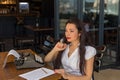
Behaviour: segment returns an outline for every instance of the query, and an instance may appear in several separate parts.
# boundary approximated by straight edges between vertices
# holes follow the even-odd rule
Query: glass
[[[98,35],[99,21],[99,4],[98,0],[84,0],[83,3],[83,14],[84,12],[83,21],[86,26],[85,25],[85,29],[87,27],[86,31],[87,29],[87,33],[89,30],[89,33],[91,36],[93,44],[97,45],[98,43]]]
[[[106,5],[104,10],[105,12],[104,11],[105,17],[104,15],[105,19],[104,23],[105,27],[117,27],[118,25],[118,18],[119,4],[119,0],[106,0],[105,2],[105,6]]]
[[[107,46],[108,48],[108,52],[107,52],[109,56],[109,59],[108,59],[110,63],[111,64],[116,62],[117,48],[117,40],[118,36],[117,38],[117,33],[118,29],[117,31],[118,23],[118,18],[119,14],[118,16],[119,8],[119,0],[106,0],[105,3],[106,7],[105,5],[104,14],[105,14],[104,17],[104,29],[105,27],[104,34],[105,38],[104,42]],[[107,61],[107,58],[106,59]]]
[[[59,0],[59,13],[60,17],[59,21],[60,23],[60,30],[64,30],[66,21],[71,17],[73,17],[77,16],[77,0]]]
[[[118,25],[118,18],[119,6],[119,2],[120,0],[104,0],[103,5],[104,3],[104,9],[103,7],[104,15],[103,13],[104,18],[103,25],[104,23],[103,28],[104,31],[103,38],[104,36],[103,40],[104,38],[103,42],[104,41],[103,45],[104,43],[107,47],[107,50],[105,55],[106,55],[108,56],[104,56],[103,62],[104,61],[103,65],[107,66],[106,65],[114,64],[116,62],[117,44],[117,37],[118,39],[117,35],[118,31],[117,29]],[[92,37],[92,39],[95,45],[99,45],[97,44],[100,39],[99,38],[99,25],[100,25],[99,21],[100,23],[99,19],[100,13],[99,15],[100,9],[100,0],[84,0],[84,10],[83,8],[84,15],[84,19],[82,19],[86,21],[87,18],[91,19],[90,20],[91,26],[89,26],[89,32]]]

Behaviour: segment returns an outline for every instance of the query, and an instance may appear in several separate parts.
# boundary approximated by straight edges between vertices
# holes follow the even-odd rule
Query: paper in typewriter
[[[6,66],[8,56],[11,55],[12,55],[18,59],[19,59],[20,56],[16,51],[12,49],[12,50],[9,51],[4,61],[3,68]]]

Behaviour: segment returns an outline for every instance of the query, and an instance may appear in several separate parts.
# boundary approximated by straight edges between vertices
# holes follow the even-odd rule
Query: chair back
[[[106,51],[106,45],[100,45],[102,46],[98,46],[96,47],[97,53],[95,57],[95,61],[94,65],[95,71],[99,72],[101,66],[103,61],[103,57]]]
[[[97,51],[96,58],[102,59],[103,56],[106,50],[106,45],[100,45],[102,46],[97,46],[96,49]]]

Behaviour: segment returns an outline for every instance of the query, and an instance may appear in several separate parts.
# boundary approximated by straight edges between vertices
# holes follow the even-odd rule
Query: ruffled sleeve
[[[86,51],[85,56],[85,60],[87,60],[91,58],[96,55],[96,49],[94,47],[90,46],[86,46]]]

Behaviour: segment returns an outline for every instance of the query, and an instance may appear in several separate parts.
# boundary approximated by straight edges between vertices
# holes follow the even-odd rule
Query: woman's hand
[[[64,50],[66,47],[67,46],[66,43],[57,42],[57,43],[53,49],[54,51],[58,52]]]
[[[62,69],[55,69],[55,73],[61,74],[64,79],[68,79],[69,74],[64,71],[66,70]]]
[[[57,42],[57,43],[53,49],[45,56],[44,61],[46,62],[50,62],[56,59],[57,56],[59,52],[60,51],[64,50],[67,46],[67,44],[59,42]]]

